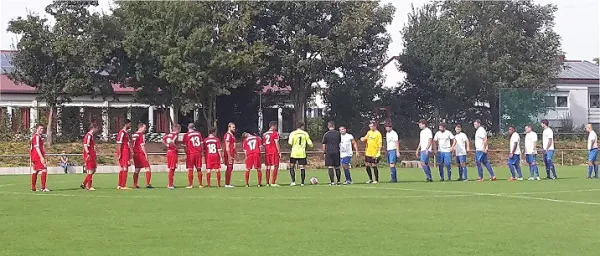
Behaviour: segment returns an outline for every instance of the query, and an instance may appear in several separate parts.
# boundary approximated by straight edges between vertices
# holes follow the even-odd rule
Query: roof
[[[3,74],[0,77],[0,93],[13,93],[30,94],[34,94],[38,91],[35,88],[28,85],[22,84],[17,84],[10,79],[7,75]],[[130,87],[123,88],[118,84],[112,84],[113,90],[116,94],[132,94],[134,91],[134,89]]]
[[[599,66],[593,63],[586,61],[569,60],[565,60],[563,69],[558,76],[558,79],[563,79],[568,80],[572,79],[583,80],[596,80],[600,79],[600,71]]]

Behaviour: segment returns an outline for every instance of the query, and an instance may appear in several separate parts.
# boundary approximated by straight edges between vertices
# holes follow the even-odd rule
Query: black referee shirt
[[[322,142],[325,146],[325,152],[329,153],[333,153],[338,152],[339,154],[340,149],[341,135],[339,131],[335,130],[329,130],[324,134]]]

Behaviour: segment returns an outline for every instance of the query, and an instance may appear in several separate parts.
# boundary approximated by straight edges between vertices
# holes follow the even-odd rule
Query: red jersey
[[[229,143],[229,155],[231,156],[235,156],[235,147],[236,139],[234,135],[230,132],[229,131],[225,134],[224,138],[224,142],[226,145],[228,141]],[[227,155],[227,153],[224,154]]]
[[[145,140],[144,135],[142,132],[137,132],[132,135],[133,147],[133,152],[136,153],[144,153],[144,151],[142,149],[145,144]]]
[[[175,151],[177,150],[177,146],[176,145],[178,137],[178,133],[169,133],[163,137],[163,143],[167,144],[167,151]]]
[[[279,133],[275,130],[269,130],[263,134],[263,140],[265,148],[265,151],[267,155],[275,154],[279,153],[277,148],[276,141],[277,140],[279,140]]]
[[[122,156],[127,155],[128,157],[130,153],[129,136],[128,132],[126,130],[122,129],[123,130],[120,130],[117,136],[117,143],[121,145],[120,146],[119,154]]]
[[[96,156],[95,147],[95,141],[93,135],[89,132],[85,134],[83,140],[83,145],[87,145],[88,150],[87,154],[84,149],[83,155],[84,159],[88,159],[88,157],[93,158]]]
[[[260,147],[262,144],[261,138],[257,136],[253,136],[251,135],[246,138],[243,142],[243,148],[247,155],[260,155]]]
[[[202,150],[202,145],[203,139],[201,133],[197,131],[192,131],[188,132],[184,135],[183,142],[186,146],[186,153],[191,155],[194,154],[201,154]]]
[[[204,146],[205,156],[208,157],[218,157],[220,153],[217,151],[221,149],[221,145],[219,140],[217,137],[209,135],[204,141]]]
[[[30,153],[30,157],[32,161],[39,161],[41,160],[35,148],[39,148],[41,153],[43,157],[45,157],[45,153],[43,143],[43,141],[40,134],[35,133],[32,137],[31,142]]]

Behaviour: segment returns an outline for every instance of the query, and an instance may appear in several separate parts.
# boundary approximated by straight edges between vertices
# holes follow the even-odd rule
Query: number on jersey
[[[195,148],[196,147],[200,146],[202,142],[201,142],[199,137],[193,137],[191,138],[192,144]]]
[[[265,140],[264,144],[267,145],[271,144],[270,143],[270,134],[266,134],[265,136]]]
[[[209,144],[208,147],[208,153],[215,154],[213,153],[217,153],[217,148],[215,144]]]
[[[251,141],[247,141],[248,147],[249,145],[250,150],[254,150],[256,147],[256,140],[249,140]]]

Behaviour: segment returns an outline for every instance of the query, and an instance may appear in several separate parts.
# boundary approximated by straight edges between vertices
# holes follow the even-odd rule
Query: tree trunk
[[[293,96],[293,98],[292,96],[294,108],[295,120],[297,122],[301,121],[306,122],[305,118],[306,112],[306,103],[307,99],[306,94],[304,91],[295,91],[297,92],[292,92]],[[294,126],[295,128],[295,123]]]
[[[202,104],[202,111],[203,117],[207,126],[207,132],[212,128],[217,126],[216,113],[216,95],[214,92],[210,92],[204,97],[204,101]]]
[[[498,96],[494,96],[492,101],[490,101],[490,109],[491,119],[490,121],[492,125],[492,130],[495,134],[500,132],[500,122],[499,103],[499,98]]]
[[[56,107],[52,106],[51,105],[48,115],[48,121],[46,131],[46,139],[45,143],[49,146],[52,145],[53,141],[53,130],[52,125],[53,119],[53,115]]]

